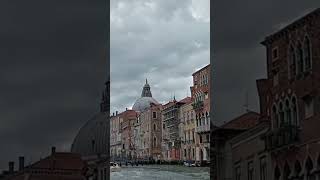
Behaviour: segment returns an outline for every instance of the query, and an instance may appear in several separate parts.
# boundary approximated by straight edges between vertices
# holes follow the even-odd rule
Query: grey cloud
[[[193,17],[191,11],[192,1],[177,0],[173,1],[155,1],[141,0],[137,1],[113,1],[112,4],[115,9],[111,9],[112,22],[111,35],[111,111],[122,110],[126,107],[130,107],[139,96],[146,77],[148,78],[152,89],[153,95],[158,101],[163,103],[169,100],[175,92],[177,98],[184,98],[192,85],[191,77],[196,68],[203,67],[209,63],[209,46],[210,48],[209,35],[210,31],[208,22],[200,21]],[[210,1],[206,1],[208,5]]]

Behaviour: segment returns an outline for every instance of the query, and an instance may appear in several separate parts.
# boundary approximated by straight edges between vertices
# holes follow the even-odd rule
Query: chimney
[[[55,155],[56,149],[56,147],[53,146],[51,149],[52,156],[54,153]]]
[[[126,108],[126,112],[128,109],[129,108]]]
[[[14,172],[14,163],[15,162],[11,161],[9,163],[9,174],[13,174]]]
[[[24,158],[25,157],[21,156],[19,158],[19,171],[22,171],[24,168]]]
[[[115,116],[115,113],[113,111],[113,116]]]
[[[118,111],[116,111],[116,117],[118,115]]]

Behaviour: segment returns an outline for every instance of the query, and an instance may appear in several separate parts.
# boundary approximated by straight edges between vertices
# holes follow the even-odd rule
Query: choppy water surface
[[[205,167],[186,167],[182,166],[164,165],[149,165],[151,166],[127,167],[123,166],[119,172],[111,172],[111,180],[139,180],[174,180],[208,180],[210,179],[209,174],[209,168]]]

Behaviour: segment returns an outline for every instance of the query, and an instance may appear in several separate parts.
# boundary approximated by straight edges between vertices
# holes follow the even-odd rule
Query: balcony
[[[266,135],[266,149],[272,151],[279,150],[282,148],[288,147],[295,144],[299,142],[299,129],[297,126],[289,125],[282,125],[281,127],[277,129],[272,131]]]
[[[208,124],[204,125],[203,125],[196,127],[195,132],[198,133],[210,132],[210,125]]]
[[[202,101],[198,101],[193,103],[192,104],[194,110],[198,110],[202,108],[203,108],[204,104],[204,102]]]

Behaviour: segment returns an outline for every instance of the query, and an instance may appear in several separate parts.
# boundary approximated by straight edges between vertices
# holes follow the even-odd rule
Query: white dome
[[[142,91],[141,96],[139,99],[137,99],[132,108],[132,110],[137,111],[143,112],[144,111],[149,108],[151,103],[156,104],[158,104],[158,102],[153,98],[152,97],[151,89],[149,84],[148,83],[147,79],[146,78],[146,82],[144,86]]]
[[[132,110],[143,112],[145,110],[149,108],[151,103],[155,104],[159,104],[158,103],[154,98],[150,97],[139,97],[141,98],[137,99],[132,108]]]

